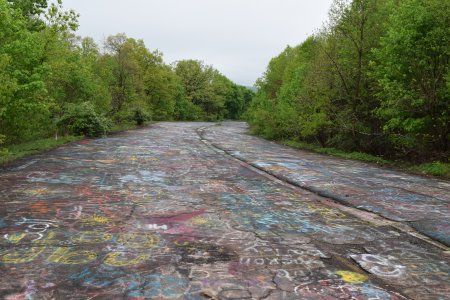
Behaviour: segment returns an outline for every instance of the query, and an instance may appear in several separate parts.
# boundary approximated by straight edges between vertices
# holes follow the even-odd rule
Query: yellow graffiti
[[[184,249],[184,251],[192,253],[192,252],[196,252],[200,250],[201,250],[199,246],[199,245],[196,244],[191,242],[181,242],[175,241],[174,243],[176,247]]]
[[[81,220],[85,223],[96,224],[105,224],[109,222],[109,220],[107,217],[98,215],[94,215],[92,216],[86,217]]]
[[[49,231],[48,235],[43,239],[35,240],[34,239],[33,243],[42,244],[54,244],[59,242],[56,238],[55,240],[56,233],[53,231]]]
[[[26,236],[26,233],[15,233],[13,234],[7,234],[4,236],[7,241],[11,243],[17,243],[21,240]]]
[[[79,232],[70,239],[74,242],[85,243],[99,243],[108,241],[112,239],[112,234],[90,231],[83,231],[85,232]]]
[[[48,189],[44,188],[39,188],[37,189],[31,189],[26,191],[26,193],[30,194],[34,196],[38,196],[47,194],[49,193]]]
[[[148,258],[148,255],[144,254],[139,254],[136,258],[132,259],[128,258],[126,253],[114,252],[112,253],[108,253],[105,258],[104,263],[110,266],[119,267],[134,265],[138,264],[144,261]]]
[[[56,249],[48,259],[48,261],[55,263],[66,264],[82,264],[90,262],[96,259],[97,255],[95,252],[83,250],[81,251],[74,251],[70,248],[61,247]]]
[[[196,217],[198,218],[194,218],[190,221],[194,224],[197,225],[202,225],[208,223],[208,220],[204,218]]]
[[[270,166],[269,169],[273,171],[290,171],[290,169],[286,167],[280,166]]]
[[[104,164],[111,164],[115,162],[115,160],[98,160],[96,161]]]
[[[37,258],[45,248],[46,247],[32,247],[23,251],[17,251],[3,255],[3,256],[0,260],[0,262],[6,263],[10,263],[14,264],[19,263],[25,263],[30,262]]]
[[[321,207],[319,207],[315,205],[307,205],[307,208],[313,213],[318,213],[324,217],[326,218],[330,218],[334,219],[339,218],[346,218],[346,215],[340,212],[336,209]]]
[[[157,236],[149,234],[140,234],[129,233],[125,234],[120,234],[117,240],[117,243],[125,245],[131,248],[150,248],[156,246],[159,241],[159,239]]]
[[[347,282],[348,283],[363,283],[368,280],[368,276],[367,276],[363,274],[347,271],[339,271],[335,273],[341,276],[343,281]]]
[[[190,243],[185,241],[182,242],[178,241],[174,241],[174,244],[178,247],[189,247],[190,245]]]

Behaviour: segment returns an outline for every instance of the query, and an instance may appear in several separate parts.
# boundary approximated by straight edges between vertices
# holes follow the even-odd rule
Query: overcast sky
[[[142,39],[150,50],[161,50],[167,63],[183,59],[201,59],[207,64],[212,65],[222,73],[238,84],[252,86],[258,77],[262,75],[270,59],[278,54],[288,45],[294,46],[303,41],[327,20],[327,14],[332,0],[119,0],[63,0],[64,8],[76,10],[80,15],[80,26],[78,34],[92,37],[98,42],[102,42],[106,36],[122,32],[133,38]]]

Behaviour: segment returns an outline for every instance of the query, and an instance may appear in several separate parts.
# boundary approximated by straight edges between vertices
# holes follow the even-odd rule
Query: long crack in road
[[[369,165],[361,162],[338,159],[281,146],[253,136],[246,135],[247,127],[245,123],[232,122],[224,126],[208,126],[208,130],[204,132],[204,137],[212,142],[215,146],[225,150],[231,155],[277,177],[350,206],[376,213],[391,220],[407,223],[423,234],[450,246],[450,183],[442,180],[435,180],[406,174]]]
[[[220,127],[205,123],[159,123],[149,128],[122,133],[109,138],[76,142],[48,153],[17,161],[0,171],[0,296],[6,299],[306,299],[450,299],[450,261],[445,251],[394,227],[358,218],[335,205],[327,205],[323,198],[307,190],[294,187],[228,155],[227,145],[236,152],[251,149],[251,138],[241,133],[242,123],[231,123]],[[279,157],[287,151],[283,147],[266,142],[273,157]],[[407,214],[395,214],[396,208],[384,211],[384,206],[377,212],[382,216],[397,216],[401,222]],[[434,210],[441,212],[445,194],[438,197]],[[265,159],[261,157],[238,157],[242,160]],[[239,146],[238,133],[244,142]],[[439,214],[440,223],[446,220]]]

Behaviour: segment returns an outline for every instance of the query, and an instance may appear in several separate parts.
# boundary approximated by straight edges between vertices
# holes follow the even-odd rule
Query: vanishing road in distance
[[[450,182],[405,174],[363,163],[328,157],[288,148],[247,134],[245,123],[225,122],[221,124],[207,123],[158,123],[148,128],[125,132],[107,138],[74,142],[47,153],[18,160],[0,170],[0,299],[364,299],[450,299],[449,212]]]

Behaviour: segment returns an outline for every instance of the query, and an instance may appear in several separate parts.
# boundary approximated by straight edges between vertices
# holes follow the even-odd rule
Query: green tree
[[[111,106],[113,114],[121,111],[126,101],[127,102],[131,102],[135,97],[135,93],[136,91],[133,80],[139,77],[137,73],[138,66],[136,61],[132,57],[132,45],[125,34],[118,34],[114,36],[109,36],[106,40],[105,47],[108,52],[106,53],[110,55],[111,60],[114,64],[113,70],[114,80],[110,87],[112,99]]]
[[[45,10],[48,6],[48,1],[46,0],[9,0],[7,1],[13,5],[10,6],[14,9],[19,9],[24,16],[27,17],[34,17],[38,16],[45,11]]]
[[[162,54],[156,51],[150,53],[148,50],[143,52],[140,60],[140,64],[142,67],[145,98],[152,110],[153,118],[155,120],[172,120],[174,116],[175,102],[176,102],[177,84],[179,83],[179,79],[173,71],[168,65],[164,64]]]
[[[175,93],[174,117],[175,120],[186,121],[196,121],[201,119],[203,115],[202,109],[198,106],[194,105],[190,99],[185,95],[185,90],[183,84],[181,83],[181,79],[179,79],[174,89]]]
[[[207,92],[209,81],[212,76],[213,70],[210,66],[207,66],[202,62],[194,60],[183,60],[178,62],[175,67],[175,72],[181,80],[184,87],[185,93],[191,102],[196,105],[201,105],[205,99],[205,95]]]
[[[218,71],[200,61],[192,60],[185,60],[177,62],[174,71],[180,78],[184,88],[184,92],[187,100],[196,106],[200,107],[203,114],[203,118],[210,121],[221,119],[226,115],[226,99],[232,88],[232,82]]]
[[[330,124],[330,101],[327,84],[329,78],[324,73],[323,66],[320,64],[322,59],[320,55],[320,43],[323,43],[318,38],[310,37],[300,45],[292,49],[291,54],[291,63],[286,67],[284,77],[284,83],[278,93],[278,100],[275,115],[277,119],[278,128],[278,135],[287,138],[296,138],[308,141],[316,141],[324,146],[327,142],[328,137],[326,131]]]
[[[321,34],[323,41],[321,50],[329,62],[329,71],[333,73],[334,80],[331,87],[335,92],[330,100],[335,108],[333,121],[335,130],[332,140],[333,145],[351,150],[377,151],[376,143],[381,135],[381,122],[372,112],[378,105],[378,101],[373,92],[374,81],[368,76],[369,63],[372,58],[372,49],[378,47],[380,36],[386,31],[385,27],[389,14],[395,7],[395,1],[385,0],[335,0],[330,11],[330,24]]]
[[[48,0],[7,0],[11,5],[10,7],[15,10],[19,11],[25,19],[24,19],[28,29],[35,31],[39,31],[45,28],[45,25],[43,21],[40,17],[45,11],[48,6]]]
[[[449,150],[450,130],[450,91],[449,86],[450,24],[449,17],[450,5],[449,1],[427,0],[405,0],[395,12],[390,22],[388,31],[381,41],[381,47],[375,50],[374,76],[379,85],[379,96],[381,100],[381,105],[377,110],[378,115],[385,120],[384,130],[398,148],[406,153],[414,152],[421,155],[434,151],[445,152]]]
[[[227,111],[226,116],[227,119],[239,119],[245,110],[247,102],[246,95],[246,88],[232,83],[230,87],[226,96],[225,105]]]
[[[22,141],[44,133],[49,125],[49,108],[52,102],[47,92],[43,78],[46,72],[46,67],[41,64],[44,53],[43,43],[38,33],[29,31],[26,26],[27,22],[18,10],[12,8],[10,4],[4,0],[0,0],[0,59],[2,66],[0,73],[4,81],[0,90],[0,134],[6,135],[6,143]]]

